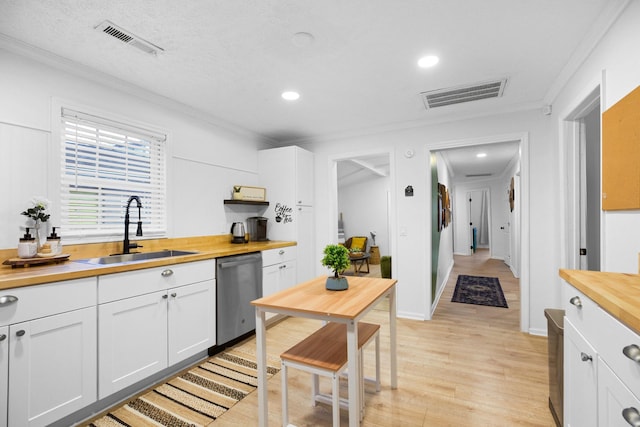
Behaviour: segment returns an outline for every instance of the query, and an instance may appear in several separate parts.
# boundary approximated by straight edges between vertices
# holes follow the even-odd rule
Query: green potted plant
[[[346,278],[338,275],[350,266],[349,251],[345,246],[334,244],[330,244],[325,247],[323,252],[324,256],[321,261],[322,265],[331,268],[335,275],[327,277],[326,284],[326,289],[331,290],[344,290],[348,289],[348,282]]]

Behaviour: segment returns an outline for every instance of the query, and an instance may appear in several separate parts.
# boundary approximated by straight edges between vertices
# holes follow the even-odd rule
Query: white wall
[[[338,212],[343,213],[345,239],[354,236],[367,236],[369,248],[373,243],[370,232],[376,231],[376,244],[379,248],[381,256],[390,255],[389,244],[388,215],[387,209],[388,205],[389,178],[376,176],[359,183],[338,187]]]
[[[528,156],[531,172],[525,181],[528,186],[528,200],[530,235],[530,260],[525,261],[532,266],[523,279],[530,282],[529,303],[526,329],[544,333],[546,329],[545,308],[558,305],[559,297],[549,293],[547,285],[557,278],[559,243],[557,218],[549,214],[549,210],[557,201],[557,194],[548,190],[557,186],[559,171],[549,160],[549,153],[554,152],[555,146],[550,134],[550,118],[534,110],[431,125],[356,137],[320,141],[307,145],[316,155],[317,241],[335,241],[330,187],[324,183],[331,182],[331,158],[345,156],[354,151],[393,149],[392,164],[391,240],[394,277],[398,279],[398,313],[407,318],[430,319],[430,264],[423,261],[431,259],[430,208],[430,180],[428,155],[431,149],[445,149],[448,142],[473,139],[497,140],[499,136],[507,134],[526,134],[528,138]],[[404,197],[404,188],[411,184],[414,189],[414,197]],[[417,154],[411,157],[404,156],[409,148]]]
[[[257,213],[225,208],[222,201],[230,197],[231,188],[233,184],[257,185],[257,150],[264,147],[257,137],[245,132],[226,129],[185,114],[168,104],[162,105],[135,95],[135,91],[122,91],[69,72],[51,67],[0,48],[0,151],[0,179],[3,184],[0,188],[0,215],[0,248],[11,248],[16,246],[26,218],[19,213],[27,208],[32,197],[43,196],[54,201],[58,198],[59,181],[56,166],[47,160],[54,145],[56,120],[52,107],[61,99],[119,116],[125,116],[167,131],[169,152],[168,165],[168,217],[169,237],[178,237],[228,233],[231,222],[244,219]],[[50,224],[57,225],[55,205]]]
[[[637,54],[637,48],[640,43],[640,2],[631,1],[604,38],[562,91],[553,103],[554,133],[559,140],[556,151],[561,163],[566,159],[569,142],[564,134],[564,121],[567,117],[589,93],[600,85],[601,89],[601,108],[603,112],[610,107],[640,84],[640,58]],[[640,211],[632,211],[612,211],[602,212],[602,253],[601,266],[603,271],[638,273],[638,253],[640,253]],[[571,195],[566,188],[572,181],[572,177],[567,177],[559,187],[561,191],[560,200],[565,210],[570,210],[567,203]],[[573,218],[565,217],[563,223],[564,230],[570,230],[574,227]],[[560,279],[556,278],[552,286],[557,287]],[[568,259],[569,255],[563,252],[563,259]],[[568,267],[573,267],[566,262]]]

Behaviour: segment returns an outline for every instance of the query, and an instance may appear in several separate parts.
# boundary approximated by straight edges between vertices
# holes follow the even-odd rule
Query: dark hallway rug
[[[508,306],[505,298],[498,278],[462,275],[459,274],[456,285],[451,301],[461,303],[481,305],[508,308]]]

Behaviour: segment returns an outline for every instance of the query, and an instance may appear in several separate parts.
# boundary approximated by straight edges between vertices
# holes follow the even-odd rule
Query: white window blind
[[[138,196],[142,203],[141,219],[145,236],[166,236],[166,160],[165,147],[166,135],[123,123],[68,109],[62,107],[61,122],[62,136],[61,151],[61,226],[65,237],[92,240],[97,237],[122,236],[124,232],[124,218],[127,201],[132,194]],[[130,208],[131,223],[136,226],[138,211],[135,201]]]

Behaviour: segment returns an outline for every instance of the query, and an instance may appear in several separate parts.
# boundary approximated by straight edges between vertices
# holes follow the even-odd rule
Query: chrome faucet
[[[140,200],[138,196],[131,196],[128,200],[126,207],[126,211],[124,225],[124,229],[123,254],[130,254],[130,249],[142,247],[136,243],[130,243],[129,238],[129,225],[130,221],[129,216],[129,209],[132,202],[134,200],[136,201],[138,210],[138,218],[136,236],[143,236],[142,230],[141,213],[141,209],[142,205]]]

